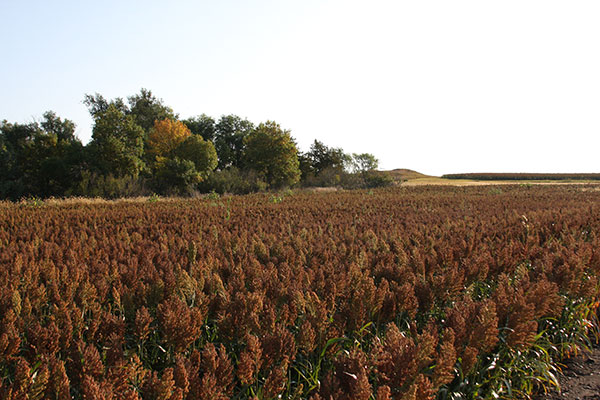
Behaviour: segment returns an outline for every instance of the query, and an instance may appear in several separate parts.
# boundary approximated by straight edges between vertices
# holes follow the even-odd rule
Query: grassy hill
[[[430,178],[431,176],[426,175],[413,170],[407,169],[395,169],[388,171],[383,171],[385,172],[393,177],[396,182],[400,182],[405,181],[426,178]]]

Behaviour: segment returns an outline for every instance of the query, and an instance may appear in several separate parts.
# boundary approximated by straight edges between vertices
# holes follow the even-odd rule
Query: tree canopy
[[[40,120],[23,124],[0,121],[0,198],[17,199],[26,196],[38,196],[43,197],[73,195],[114,197],[152,193],[177,194],[190,194],[198,190],[241,193],[300,185],[308,186],[339,185],[346,187],[371,187],[381,181],[380,174],[367,174],[378,167],[377,159],[368,153],[348,155],[340,148],[329,147],[315,139],[308,152],[300,154],[291,133],[272,120],[257,124],[233,114],[223,115],[217,120],[205,114],[181,120],[175,112],[149,90],[141,88],[140,92],[126,98],[108,99],[98,93],[85,95],[83,102],[87,107],[94,122],[91,141],[84,146],[76,135],[76,126],[72,121],[62,118],[52,111],[45,112]]]
[[[272,187],[277,187],[290,186],[298,182],[300,178],[298,155],[296,144],[292,138],[289,131],[283,130],[277,122],[267,121],[266,123],[262,123],[247,136],[244,141],[246,146],[244,157],[244,164],[248,167],[256,171],[264,176],[268,184]]]
[[[245,144],[244,139],[254,130],[254,124],[246,119],[243,119],[235,115],[226,115],[221,117],[215,126],[216,130],[214,140],[215,147],[219,158],[218,169],[224,169],[230,167],[242,168],[242,162]]]
[[[351,158],[340,148],[329,147],[315,139],[311,145],[310,150],[302,155],[305,166],[303,169],[303,173],[317,176],[327,169],[332,169],[338,172],[343,171]]]
[[[217,154],[214,145],[210,142],[205,140],[198,135],[193,135],[186,138],[174,151],[175,156],[181,159],[192,161],[202,180],[205,178],[216,168],[218,161]]]
[[[372,154],[364,153],[358,154],[353,152],[351,160],[352,167],[355,172],[364,172],[376,170],[378,167],[378,161]]]
[[[134,122],[147,133],[153,128],[155,120],[173,119],[177,119],[177,116],[170,107],[166,106],[161,99],[156,98],[150,90],[142,88],[139,94],[135,94],[127,98],[127,103],[121,98],[116,98],[110,101],[106,100],[101,94],[96,93],[93,95],[85,94],[83,103],[87,106],[90,113],[93,117],[108,110],[109,105],[113,105],[124,114],[132,116]]]
[[[93,130],[92,139],[88,147],[92,157],[91,161],[98,171],[103,175],[111,174],[119,177],[127,175],[137,176],[141,172],[144,165],[142,159],[144,130],[136,124],[132,116],[124,113],[114,104],[110,103],[105,111],[101,111],[94,115],[95,123]]]
[[[215,119],[205,114],[203,114],[198,116],[189,118],[182,121],[190,130],[192,134],[201,136],[205,140],[210,141],[214,141],[216,134],[216,124]]]
[[[145,132],[149,132],[154,126],[156,120],[173,120],[177,119],[177,116],[170,107],[164,105],[162,100],[155,97],[150,90],[145,89],[141,89],[140,93],[128,97],[129,109],[129,113],[133,116],[134,120]]]
[[[156,157],[167,157],[172,156],[176,148],[189,137],[192,135],[190,131],[183,122],[169,119],[165,119],[161,120],[155,120],[153,128],[150,130],[147,143],[148,147],[147,152]]]
[[[58,196],[64,194],[71,184],[79,178],[83,163],[83,145],[74,137],[75,125],[72,121],[59,119],[53,111],[47,111],[40,122],[34,122],[27,124],[9,123],[5,121],[0,122],[0,184],[0,197],[14,199],[27,195],[44,196]]]

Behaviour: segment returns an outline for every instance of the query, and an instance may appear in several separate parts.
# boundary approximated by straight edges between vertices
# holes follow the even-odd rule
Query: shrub
[[[393,177],[391,175],[384,172],[374,171],[367,171],[363,172],[359,172],[350,174],[342,174],[341,186],[346,189],[367,189],[392,186],[394,183]]]
[[[267,184],[259,174],[254,171],[242,171],[235,167],[231,167],[224,170],[214,172],[205,180],[198,185],[198,190],[203,193],[208,193],[213,191],[220,194],[228,193],[235,194],[245,194],[267,190]]]
[[[143,178],[126,175],[122,177],[116,177],[112,175],[103,175],[86,170],[82,172],[81,180],[65,193],[68,196],[98,197],[114,199],[124,197],[130,197],[143,196],[149,194]]]
[[[156,164],[156,170],[152,182],[156,191],[163,194],[188,195],[193,192],[197,183],[201,180],[201,176],[196,169],[193,161],[176,158],[162,160]]]

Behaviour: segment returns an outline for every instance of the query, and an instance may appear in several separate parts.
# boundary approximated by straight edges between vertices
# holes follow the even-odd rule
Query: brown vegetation
[[[409,188],[327,193],[266,194],[223,198],[212,196],[194,200],[68,203],[0,203],[0,397],[4,399],[228,399],[272,398],[323,399],[431,399],[461,392],[467,396],[523,395],[554,383],[551,358],[544,365],[532,364],[546,356],[532,353],[544,348],[549,357],[564,357],[585,343],[597,304],[600,266],[600,202],[596,193],[568,187],[503,187],[503,192],[490,192],[489,188]]]
[[[553,181],[576,180],[582,180],[586,181],[593,180],[600,180],[600,174],[596,173],[464,173],[462,174],[447,174],[442,176],[442,178],[449,179],[466,179],[492,181],[521,181],[525,180],[528,181],[549,180]]]

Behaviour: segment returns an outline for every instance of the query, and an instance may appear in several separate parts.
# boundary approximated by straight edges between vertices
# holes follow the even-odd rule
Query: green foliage
[[[85,95],[83,101],[94,120],[92,140],[85,147],[75,136],[75,123],[48,110],[39,122],[22,124],[0,121],[0,198],[17,199],[28,196],[48,197],[70,195],[115,197],[145,194],[145,182],[161,193],[185,194],[193,192],[198,182],[203,182],[198,188],[204,192],[214,190],[221,193],[246,193],[292,186],[298,183],[301,177],[304,186],[341,186],[349,188],[365,188],[385,186],[389,183],[384,177],[365,174],[377,167],[377,160],[370,154],[346,155],[341,148],[329,148],[316,139],[307,153],[300,154],[290,133],[271,120],[256,127],[252,122],[235,115],[222,115],[218,121],[204,114],[181,121],[176,114],[149,90],[141,88],[140,92],[126,98],[107,99],[98,93]],[[351,166],[362,175],[346,173]],[[156,129],[157,122],[162,122],[162,131]]]
[[[565,297],[565,305],[559,318],[547,318],[540,322],[540,330],[544,332],[552,343],[556,344],[554,351],[560,360],[578,353],[580,348],[591,352],[592,345],[591,336],[597,340],[600,336],[599,330],[600,326],[597,319],[597,303],[580,299],[573,300]]]
[[[247,167],[256,171],[260,174],[264,176],[267,183],[270,187],[277,188],[293,185],[299,181],[300,175],[298,156],[298,151],[289,131],[285,131],[275,122],[270,121],[260,124],[245,140],[246,148],[244,155],[244,162]]]
[[[150,90],[142,88],[139,94],[136,94],[127,98],[129,105],[128,114],[132,116],[135,123],[143,129],[147,134],[152,127],[153,127],[156,120],[173,119],[177,119],[177,116],[170,107],[164,105],[162,100],[155,97]]]
[[[79,141],[70,142],[59,141],[56,147],[51,154],[40,160],[40,167],[35,180],[39,182],[37,186],[40,190],[40,195],[45,197],[52,196],[63,196],[69,188],[80,180],[85,163],[85,150],[83,146]]]
[[[85,93],[83,102],[88,108],[90,115],[95,119],[97,115],[98,115],[107,111],[110,105],[112,105],[120,111],[125,114],[129,113],[129,110],[123,99],[119,98],[115,98],[114,100],[108,101],[99,93],[95,93],[94,95],[86,94]]]
[[[35,208],[39,208],[43,206],[44,206],[44,201],[37,197],[33,196],[21,200],[20,204],[27,207]]]
[[[384,172],[374,171],[368,171],[360,173],[350,173],[329,168],[322,171],[318,176],[309,176],[302,182],[303,186],[310,187],[341,187],[345,189],[369,189],[381,187],[388,187],[394,185],[394,178],[389,174]]]
[[[32,195],[44,197],[63,195],[70,185],[78,180],[84,161],[83,146],[73,135],[75,124],[68,120],[62,120],[51,111],[44,113],[44,119],[41,123],[19,124],[11,124],[5,121],[0,124],[0,160],[3,167],[0,171],[0,197],[16,199],[23,196]]]
[[[254,124],[247,120],[234,115],[227,115],[221,117],[215,127],[216,130],[214,138],[214,142],[218,157],[218,169],[222,170],[229,167],[241,168],[245,144],[244,140],[254,128]]]
[[[374,155],[368,153],[356,154],[358,153],[353,153],[351,158],[351,162],[352,170],[360,173],[377,170],[379,162]]]
[[[92,140],[88,146],[90,153],[90,162],[98,172],[105,175],[112,174],[117,177],[130,176],[137,177],[144,165],[142,159],[144,130],[137,125],[132,117],[122,112],[114,104],[110,104],[105,111],[101,111],[94,115],[95,123],[93,130]]]
[[[275,193],[270,196],[269,201],[274,204],[277,204],[282,202],[286,199],[285,198],[293,195],[293,191],[292,190],[288,188],[288,189],[280,191]]]
[[[393,177],[389,174],[384,172],[372,171],[368,171],[361,174],[362,179],[364,182],[364,187],[369,188],[388,187],[393,185],[394,181]]]
[[[590,336],[597,335],[598,323],[595,316],[597,306],[596,302],[576,300],[564,297],[565,305],[559,318],[543,318],[538,322],[539,328],[531,346],[526,349],[512,347],[507,343],[506,336],[512,330],[506,327],[500,330],[500,341],[493,351],[480,359],[475,368],[467,374],[462,371],[460,361],[456,367],[456,378],[438,393],[438,399],[469,399],[473,398],[490,399],[515,397],[528,398],[534,393],[559,387],[558,376],[560,371],[555,362],[576,353],[581,349],[591,349]]]
[[[213,190],[205,196],[208,199],[214,201],[220,199],[221,195]]]
[[[160,200],[160,196],[158,194],[154,193],[146,200],[150,203],[156,203]]]
[[[199,135],[205,140],[210,141],[214,141],[216,134],[216,124],[215,119],[205,114],[203,114],[198,116],[189,118],[182,121],[194,135]]]
[[[0,159],[2,162],[2,168],[0,168],[0,179],[1,183],[0,190],[2,197],[16,199],[28,194],[34,188],[29,185],[27,179],[31,173],[35,170],[30,163],[37,161],[30,156],[34,139],[39,133],[39,126],[36,124],[14,124],[3,121],[0,125]]]
[[[175,156],[180,158],[180,159],[192,161],[201,178],[204,179],[216,168],[218,162],[217,155],[214,145],[210,142],[205,140],[199,135],[192,135],[185,139],[175,150]]]
[[[198,185],[199,192],[207,193],[211,192],[221,194],[227,193],[236,194],[245,194],[267,190],[267,183],[254,171],[244,171],[234,167],[223,170],[214,172]]]
[[[190,194],[194,191],[195,185],[201,181],[201,177],[196,169],[193,161],[182,159],[176,157],[172,159],[166,159],[157,164],[154,179],[154,186],[160,193],[184,195]]]
[[[326,146],[321,142],[315,139],[308,152],[301,155],[300,158],[301,169],[303,178],[317,177],[327,171],[332,171],[339,174],[345,170],[350,160],[350,156],[344,153],[341,148],[334,148]]]
[[[341,186],[348,189],[370,188],[390,186],[394,183],[392,177],[382,173],[377,173],[378,161],[372,154],[367,153],[347,155],[339,148],[331,148],[316,140],[311,146],[309,152],[302,154],[299,158],[302,175],[303,185],[311,187],[322,187]]]
[[[326,168],[316,175],[310,174],[303,175],[303,185],[307,187],[336,187],[342,185],[342,179],[345,179],[348,174],[345,172],[333,167],[328,167],[330,168]]]
[[[148,194],[144,182],[141,178],[128,175],[120,177],[116,177],[111,174],[105,175],[100,174],[85,169],[81,174],[81,179],[64,193],[68,196],[75,196],[98,197],[113,199],[127,197],[140,196]]]
[[[48,133],[56,135],[58,141],[71,142],[78,141],[75,135],[76,124],[67,119],[63,120],[57,116],[55,112],[51,111],[47,111],[47,112],[43,114],[44,120],[40,124],[43,130]]]

